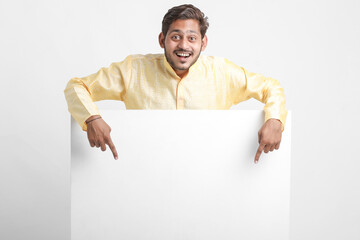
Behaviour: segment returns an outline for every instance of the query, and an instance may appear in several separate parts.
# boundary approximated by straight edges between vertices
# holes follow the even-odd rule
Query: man
[[[251,73],[223,58],[200,56],[201,52],[205,50],[208,40],[206,34],[209,24],[204,14],[197,8],[190,4],[186,4],[171,8],[164,17],[162,24],[162,31],[159,35],[159,44],[164,50],[164,54],[132,55],[127,57],[124,61],[117,63],[112,63],[109,68],[103,68],[96,73],[84,78],[71,78],[65,90],[65,94],[71,114],[87,133],[89,142],[92,147],[96,146],[104,152],[107,144],[117,160],[118,154],[110,136],[111,129],[101,117],[97,108],[93,101],[111,99],[124,101],[127,109],[228,109],[233,105],[250,98],[254,98],[264,103],[265,122],[258,134],[259,140],[259,146],[255,158],[255,163],[257,163],[262,152],[267,153],[279,148],[287,113],[283,91],[279,84],[276,80],[257,74]]]

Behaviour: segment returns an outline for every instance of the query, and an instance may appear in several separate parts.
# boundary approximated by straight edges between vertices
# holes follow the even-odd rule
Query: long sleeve
[[[272,118],[279,119],[282,123],[284,129],[285,124],[287,115],[286,102],[283,88],[280,85],[278,81],[272,78],[263,76],[263,75],[250,72],[241,67],[239,67],[232,63],[227,60],[225,60],[228,66],[230,66],[229,71],[229,76],[231,80],[231,83],[234,88],[233,93],[233,104],[237,104],[242,101],[253,98],[265,104],[264,108],[265,116],[265,121]]]
[[[113,63],[107,68],[101,68],[98,72],[82,78],[74,77],[68,83],[64,91],[68,106],[68,110],[85,132],[87,128],[85,121],[92,115],[99,115],[99,111],[97,107],[94,103],[95,101],[106,100],[119,100],[124,101],[126,94],[126,80],[130,74],[131,64],[131,58],[127,57],[123,62]]]

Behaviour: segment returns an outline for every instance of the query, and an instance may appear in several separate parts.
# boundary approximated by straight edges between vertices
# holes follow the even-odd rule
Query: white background
[[[111,0],[85,1],[8,1],[0,0],[0,71],[1,77],[0,112],[1,139],[0,146],[0,239],[68,240],[70,236],[69,208],[70,140],[70,120],[63,92],[68,79],[77,76],[86,76],[116,61],[120,61],[130,54],[160,53],[162,49],[158,46],[157,37],[161,29],[161,19],[168,9],[184,2],[176,1],[117,1]],[[284,88],[288,107],[292,112],[292,185],[291,208],[291,240],[314,239],[360,239],[360,168],[358,146],[360,111],[358,106],[360,85],[358,76],[360,48],[360,2],[356,0],[274,1],[256,1],[252,0],[211,2],[202,0],[192,2],[209,16],[210,26],[208,32],[209,44],[204,54],[225,57],[250,71],[277,78]],[[263,105],[253,100],[237,105],[237,109],[261,109]],[[123,103],[104,102],[98,105],[102,108],[123,108]]]

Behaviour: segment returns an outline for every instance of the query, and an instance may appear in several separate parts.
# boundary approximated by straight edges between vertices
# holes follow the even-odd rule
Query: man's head
[[[190,4],[185,4],[183,5],[177,6],[170,9],[168,11],[165,15],[162,22],[162,32],[165,37],[171,25],[174,21],[181,19],[183,20],[188,19],[193,19],[198,21],[199,22],[201,37],[203,39],[209,26],[208,19],[201,10]]]
[[[161,47],[164,48],[166,59],[178,75],[182,77],[186,74],[188,70],[196,61],[199,58],[201,51],[205,50],[207,43],[207,39],[206,32],[209,25],[207,18],[199,9],[189,4],[172,7],[165,15],[162,22],[162,31],[159,35],[159,42]]]

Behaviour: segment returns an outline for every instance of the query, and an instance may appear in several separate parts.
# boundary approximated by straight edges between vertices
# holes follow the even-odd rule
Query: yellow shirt
[[[120,100],[124,102],[127,109],[228,109],[233,105],[245,100],[253,98],[265,103],[265,120],[272,118],[279,119],[285,125],[287,111],[285,107],[285,96],[279,83],[274,79],[265,77],[262,75],[249,72],[224,58],[205,56],[200,56],[196,63],[191,66],[187,75],[181,79],[170,66],[163,54],[149,54],[147,55],[130,55],[124,61],[113,63],[107,68],[102,68],[98,72],[82,78],[75,77],[69,81],[64,92],[68,105],[69,111],[82,128],[86,131],[86,119],[93,115],[100,115],[94,102],[102,100]]]

